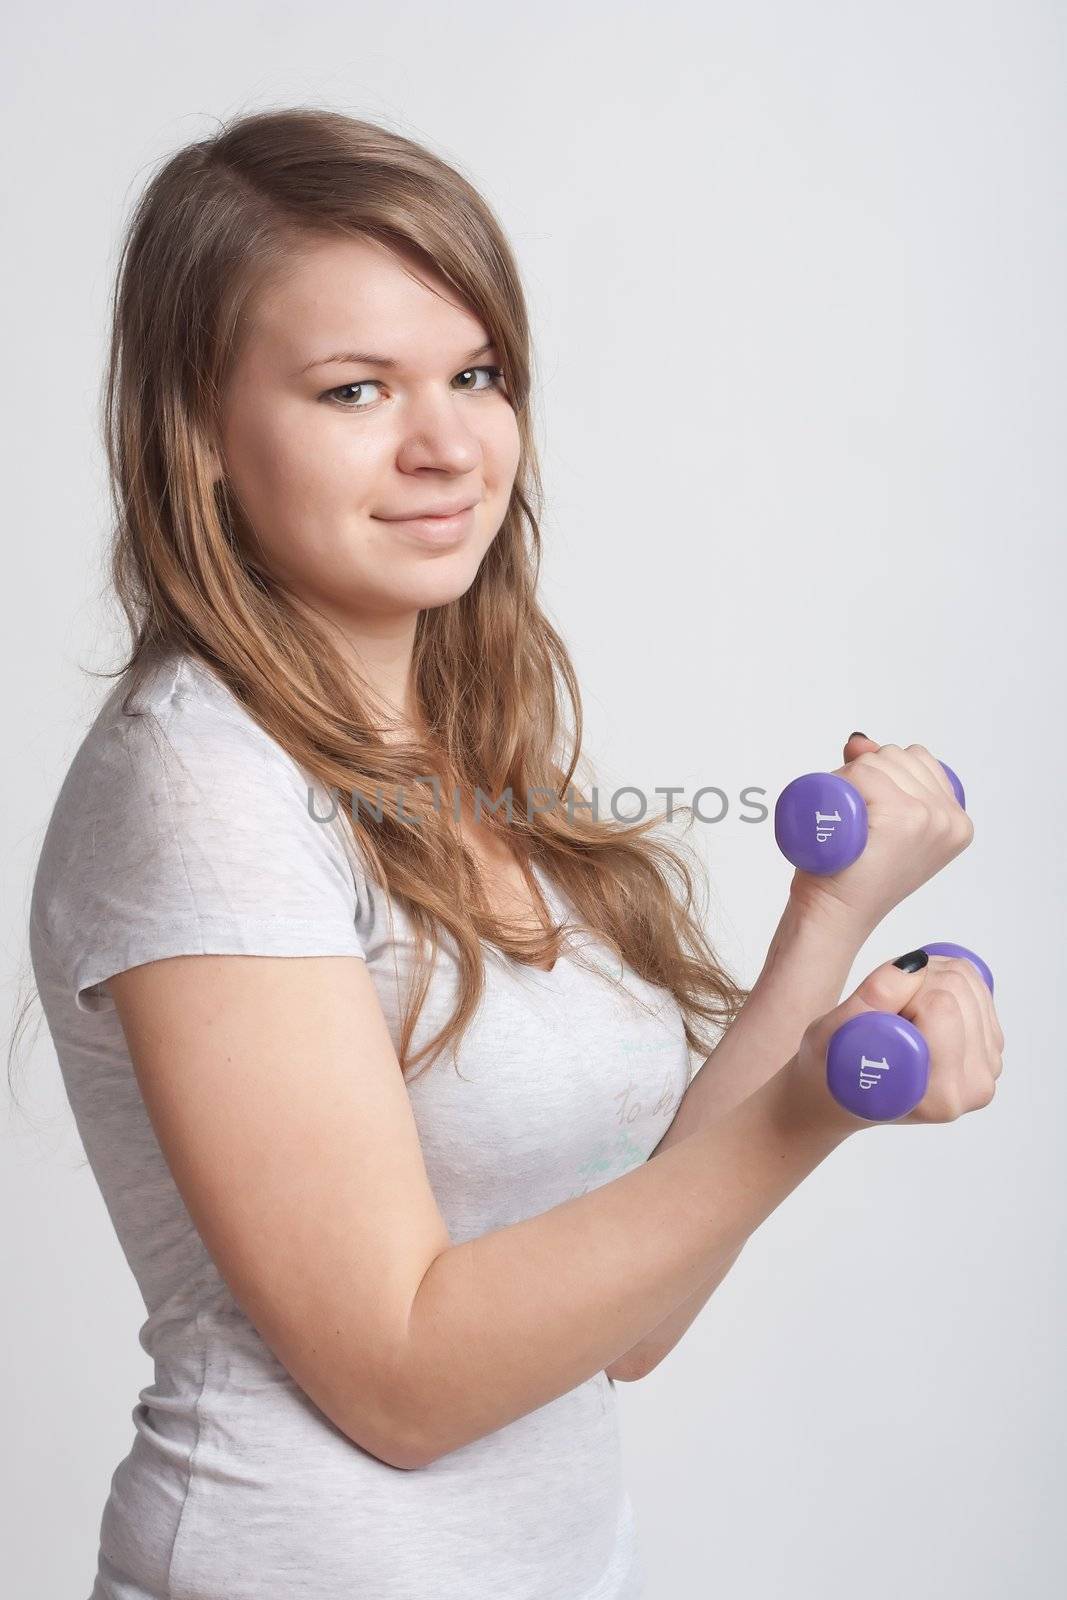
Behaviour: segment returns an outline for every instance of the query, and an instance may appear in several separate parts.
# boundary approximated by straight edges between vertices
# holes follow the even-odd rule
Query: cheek
[[[486,437],[486,453],[499,487],[507,486],[509,491],[517,470],[521,453],[521,441],[517,419],[511,408],[507,406]]]
[[[230,473],[251,518],[266,539],[273,530],[284,529],[290,537],[296,511],[305,524],[339,509],[350,510],[361,507],[364,487],[372,483],[376,467],[368,452],[366,439],[358,450],[352,429],[344,430],[343,418],[324,415],[302,404],[238,411],[232,419],[226,440]]]

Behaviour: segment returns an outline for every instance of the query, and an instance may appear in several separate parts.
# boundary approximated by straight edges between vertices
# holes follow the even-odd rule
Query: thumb
[[[877,966],[842,1003],[824,1018],[827,1042],[836,1029],[854,1016],[873,1011],[887,1012],[900,1015],[908,1008],[924,984],[929,957],[924,950],[917,950]]]
[[[855,730],[850,735],[843,748],[843,755],[846,762],[853,760],[863,753],[873,753],[878,751],[880,746],[863,733]]]

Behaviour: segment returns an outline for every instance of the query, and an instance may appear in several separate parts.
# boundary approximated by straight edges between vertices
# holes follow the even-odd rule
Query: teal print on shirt
[[[614,1096],[618,1129],[613,1136],[602,1139],[578,1169],[577,1178],[580,1185],[573,1193],[577,1196],[611,1178],[620,1176],[645,1160],[662,1136],[662,1130],[654,1140],[637,1143],[629,1131],[635,1123],[646,1123],[654,1119],[663,1119],[665,1127],[672,1121],[684,1093],[675,1089],[673,1072],[668,1069],[664,1072],[661,1089],[652,1099],[643,1101],[632,1079]],[[624,1047],[623,1054],[641,1054],[640,1046]]]

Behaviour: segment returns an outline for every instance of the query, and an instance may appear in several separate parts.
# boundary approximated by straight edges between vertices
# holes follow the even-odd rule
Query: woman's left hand
[[[834,770],[862,794],[868,813],[868,841],[858,860],[836,874],[821,876],[796,870],[790,888],[790,898],[803,912],[845,919],[867,936],[894,907],[956,857],[972,842],[974,827],[966,811],[958,803],[941,763],[922,745],[880,745],[857,733],[844,745],[844,765]]]

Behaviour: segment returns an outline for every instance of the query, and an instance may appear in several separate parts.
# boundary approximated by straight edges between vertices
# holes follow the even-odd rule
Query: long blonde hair
[[[252,717],[307,773],[331,790],[371,872],[409,914],[424,950],[401,1030],[402,1069],[455,1044],[476,1011],[483,985],[483,939],[516,961],[542,963],[559,952],[559,923],[531,936],[495,920],[480,893],[478,871],[449,807],[436,806],[423,780],[438,773],[450,794],[514,797],[509,822],[487,813],[484,824],[509,842],[532,888],[534,864],[558,883],[580,918],[647,982],[668,989],[682,1011],[690,1050],[711,1050],[697,1025],[728,1026],[747,996],[719,965],[702,931],[695,897],[696,859],[658,831],[662,816],[631,822],[597,819],[581,803],[589,794],[575,779],[581,757],[582,703],[569,653],[537,602],[543,490],[530,421],[530,338],[524,294],[509,245],[487,203],[458,171],[423,146],[378,125],[328,110],[298,107],[245,114],[168,158],[140,196],[125,234],[115,284],[103,420],[115,516],[111,575],[133,638],[127,661],[107,678],[128,674],[131,693],[157,651],[175,646],[195,656],[220,678]],[[498,349],[522,449],[508,511],[466,593],[418,616],[412,666],[414,696],[426,735],[386,741],[371,703],[328,631],[294,602],[264,564],[225,479],[214,481],[211,450],[220,433],[220,401],[258,290],[311,238],[337,234],[367,238],[438,273],[482,322]],[[443,926],[456,942],[459,1002],[445,1027],[409,1061],[408,1050]]]

